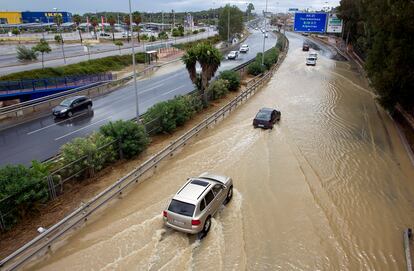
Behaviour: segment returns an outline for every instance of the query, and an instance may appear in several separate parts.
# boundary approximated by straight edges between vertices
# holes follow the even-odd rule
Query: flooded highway
[[[301,50],[303,37],[289,33],[290,49],[284,63],[265,87],[231,115],[190,144],[161,168],[154,175],[107,209],[98,219],[81,229],[68,239],[67,243],[32,268],[39,270],[348,270],[402,270],[405,266],[402,238],[402,230],[414,224],[414,171],[392,120],[376,103],[367,83],[348,63],[333,60],[320,53],[315,67],[305,66],[306,53]],[[164,228],[161,214],[170,198],[190,176],[196,176],[205,171],[216,172],[233,177],[235,191],[232,201],[215,216],[211,230],[206,238],[200,241],[194,237]],[[279,108],[282,113],[281,121],[271,130],[252,129],[252,120],[258,109],[265,106]]]

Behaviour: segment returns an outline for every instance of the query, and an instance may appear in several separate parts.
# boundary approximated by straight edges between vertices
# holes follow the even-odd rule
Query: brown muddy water
[[[320,55],[316,67],[305,67],[305,53],[301,51],[302,37],[290,34],[290,51],[284,63],[265,88],[213,129],[205,133],[162,167],[158,172],[104,212],[97,221],[81,229],[62,247],[32,268],[43,270],[319,270],[402,270],[405,265],[403,254],[402,232],[405,227],[413,226],[414,172],[393,123],[386,113],[376,105],[366,82],[345,62],[337,62]],[[221,209],[214,219],[210,234],[203,240],[164,228],[161,213],[169,199],[190,176],[196,176],[206,170],[231,176],[234,180],[235,194],[231,203]],[[273,130],[253,129],[251,123],[256,111],[263,106],[280,108],[283,117]]]

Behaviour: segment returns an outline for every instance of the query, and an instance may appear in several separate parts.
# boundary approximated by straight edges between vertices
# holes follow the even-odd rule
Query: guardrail
[[[233,110],[254,94],[273,74],[278,68],[285,58],[288,46],[287,40],[284,51],[279,58],[277,64],[273,67],[257,81],[220,109],[187,132],[175,140],[159,152],[150,158],[141,165],[120,179],[86,203],[47,230],[1,261],[0,262],[0,270],[14,270],[23,266],[26,262],[42,253],[47,253],[52,247],[59,240],[65,234],[87,222],[90,216],[113,199],[120,195],[133,184],[137,183],[151,170],[158,167],[160,162],[173,156],[177,150],[184,146],[193,138],[199,135],[200,132],[212,125],[216,124],[219,120],[224,118]]]

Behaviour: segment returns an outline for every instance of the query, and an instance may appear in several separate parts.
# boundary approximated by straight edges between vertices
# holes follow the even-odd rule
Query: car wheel
[[[72,111],[70,111],[67,113],[67,117],[71,118],[73,115]]]
[[[203,231],[202,230],[203,236],[204,237],[205,237],[209,231],[211,227],[211,217],[209,216],[206,220],[204,224]]]
[[[224,204],[226,205],[227,204],[231,201],[233,194],[233,186],[231,186],[228,191]]]
[[[88,105],[87,110],[90,111],[91,111],[92,107],[92,105]]]

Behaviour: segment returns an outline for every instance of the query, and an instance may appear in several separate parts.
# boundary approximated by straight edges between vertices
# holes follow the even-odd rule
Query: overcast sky
[[[64,11],[68,11],[72,13],[80,13],[102,11],[113,11],[126,12],[128,9],[128,0],[39,0],[0,0],[0,10],[15,11],[48,11],[54,8]],[[251,2],[255,5],[256,12],[264,10],[266,1],[264,0],[253,0],[249,1],[237,0],[220,1],[214,0],[132,0],[132,5],[134,10],[145,11],[161,11],[170,12],[172,8],[177,11],[195,11],[219,7],[228,3],[239,6],[242,10],[246,9],[247,3]],[[339,5],[339,0],[276,0],[268,0],[268,10],[272,12],[279,11],[285,11],[289,8],[304,8],[319,9],[325,6],[335,6]]]

